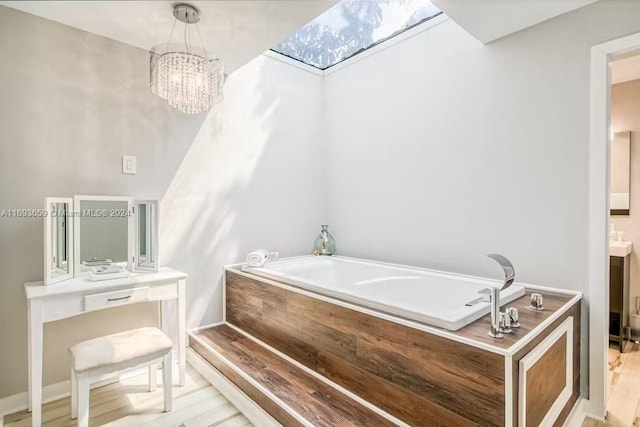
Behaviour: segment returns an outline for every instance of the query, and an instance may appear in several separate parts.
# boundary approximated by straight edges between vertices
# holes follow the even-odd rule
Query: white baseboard
[[[225,324],[224,320],[219,322],[211,323],[209,324],[201,325],[188,331],[190,333],[197,333],[205,329],[216,327]]]
[[[579,397],[576,403],[569,414],[562,427],[581,427],[586,416],[586,406],[589,401],[581,397]]]
[[[191,348],[187,348],[187,360],[191,366],[213,385],[245,416],[255,425],[263,427],[281,427],[281,425],[262,408],[252,400],[232,382],[221,374]]]
[[[594,415],[587,412],[586,414],[585,412],[585,418],[589,418],[603,423],[607,421],[608,420],[604,417]]]

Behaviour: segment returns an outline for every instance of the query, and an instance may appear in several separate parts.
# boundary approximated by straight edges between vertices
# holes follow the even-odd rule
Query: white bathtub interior
[[[490,311],[489,302],[477,302],[471,305],[467,305],[483,296],[478,292],[491,286],[503,286],[501,281],[452,273],[408,267],[342,257],[311,256],[289,259],[267,263],[263,268],[243,268],[247,272],[321,294],[429,325],[455,331],[475,321]],[[501,304],[506,304],[524,295],[526,290],[523,286],[514,284],[501,292]]]

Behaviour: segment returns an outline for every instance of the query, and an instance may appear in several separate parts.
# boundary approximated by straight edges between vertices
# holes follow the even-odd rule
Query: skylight
[[[343,0],[324,13],[273,47],[274,51],[317,68],[324,70],[389,39],[442,13],[439,9],[426,0]]]

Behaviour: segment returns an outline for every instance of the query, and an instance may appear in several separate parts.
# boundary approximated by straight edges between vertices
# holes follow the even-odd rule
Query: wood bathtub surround
[[[488,337],[489,315],[458,331],[451,333],[496,347],[493,352],[379,318],[263,282],[259,277],[252,278],[228,269],[226,273],[226,321],[407,423],[413,425],[472,426],[505,426],[505,359],[504,352],[570,300],[570,295],[545,295],[545,311],[537,312],[526,309],[530,298],[529,294],[508,305],[519,308],[522,327],[500,341]],[[513,418],[517,421],[517,362],[570,314],[574,316],[575,374],[574,394],[563,414],[567,415],[579,394],[579,349],[580,302],[513,357]]]
[[[227,321],[397,417],[412,425],[440,422],[444,425],[491,425],[500,426],[504,424],[504,360],[502,356],[377,318],[280,288],[227,271],[226,300]]]

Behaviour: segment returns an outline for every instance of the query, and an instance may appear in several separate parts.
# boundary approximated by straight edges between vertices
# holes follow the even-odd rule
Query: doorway
[[[611,174],[614,170],[610,161],[618,160],[620,153],[611,148],[616,141],[622,141],[618,146],[624,147],[624,135],[615,135],[630,131],[630,139],[634,132],[630,129],[623,131],[619,122],[614,126],[612,119],[612,67],[618,61],[640,54],[640,33],[592,47],[591,55],[590,143],[589,178],[589,294],[586,298],[589,315],[589,399],[586,409],[587,416],[604,421],[612,389],[620,385],[612,380],[612,374],[622,374],[626,355],[618,358],[620,346],[624,350],[632,350],[633,342],[628,341],[629,314],[631,310],[631,296],[629,292],[615,290],[610,294],[610,286],[618,285],[618,279],[624,280],[625,266],[618,261],[626,257],[625,249],[611,247],[624,245],[624,234],[616,234],[624,228],[630,229],[623,218],[630,218],[629,206],[622,206],[625,190],[619,184],[625,180]],[[612,407],[612,418],[626,417],[624,423],[636,412],[635,404],[633,409],[626,408],[623,415],[620,407]],[[613,341],[619,347],[611,352],[611,361],[609,347],[613,335]],[[620,306],[619,312],[611,314],[611,304]],[[611,209],[621,215],[611,215]],[[613,259],[609,255],[623,255]],[[629,426],[635,419],[630,418]],[[625,147],[630,148],[630,140]],[[640,251],[640,241],[636,249]],[[633,233],[627,233],[627,239]],[[610,189],[615,189],[613,196]]]

